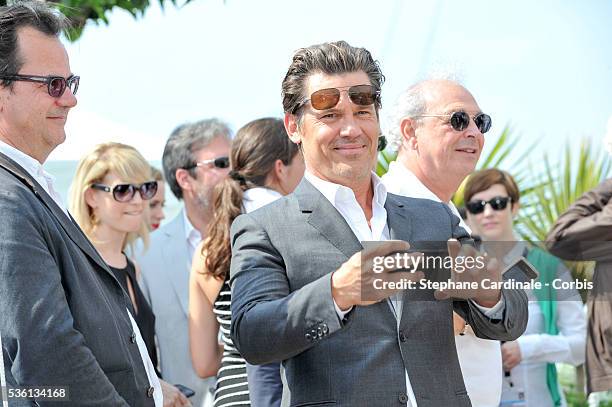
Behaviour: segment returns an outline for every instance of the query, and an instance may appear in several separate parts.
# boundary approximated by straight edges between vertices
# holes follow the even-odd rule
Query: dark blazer
[[[559,217],[549,233],[546,243],[551,253],[563,259],[577,261],[597,261],[593,278],[593,289],[589,294],[587,301],[588,307],[588,319],[586,352],[587,392],[612,390],[612,226],[612,179],[607,179],[580,197]]]
[[[94,406],[154,406],[149,384],[127,312],[132,307],[129,299],[100,256],[80,229],[56,204],[38,183],[21,167],[0,152],[0,330],[6,378],[8,387],[25,386],[69,386],[69,403],[52,402],[48,405]],[[47,405],[43,400],[35,400],[41,405]]]
[[[457,357],[452,326],[452,310],[456,310],[469,322],[479,337],[501,340],[514,340],[523,333],[527,320],[527,298],[521,290],[504,290],[505,308],[502,320],[491,321],[471,301],[434,301],[433,291],[405,291],[401,320],[399,324],[388,302],[355,307],[342,322],[336,314],[331,294],[331,273],[362,247],[346,222],[328,200],[307,181],[303,180],[294,193],[249,214],[238,216],[231,229],[233,252],[231,267],[232,295],[232,319],[231,334],[237,347],[246,360],[255,364],[283,361],[291,397],[290,406],[393,406],[407,403],[405,372],[407,371],[419,407],[470,406]],[[389,194],[385,205],[391,238],[409,241],[445,241],[449,238],[468,239],[467,234],[445,205],[427,200],[404,198]]]

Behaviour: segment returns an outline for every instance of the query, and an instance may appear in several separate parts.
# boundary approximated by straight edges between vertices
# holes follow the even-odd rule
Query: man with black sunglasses
[[[242,356],[253,365],[283,360],[291,406],[381,406],[408,405],[412,407],[469,406],[470,402],[464,386],[453,342],[451,313],[454,308],[476,326],[479,335],[501,339],[516,338],[523,332],[526,320],[514,316],[527,306],[525,295],[505,294],[500,320],[492,320],[485,309],[500,302],[501,293],[497,290],[465,301],[435,300],[433,290],[401,290],[371,292],[375,272],[372,265],[377,258],[408,249],[416,241],[448,241],[451,237],[466,243],[468,236],[447,207],[435,202],[405,198],[390,194],[373,171],[380,132],[378,114],[381,104],[380,92],[384,77],[369,51],[341,41],[310,46],[296,51],[282,85],[285,127],[291,140],[301,146],[306,168],[304,178],[294,192],[257,211],[237,217],[231,228],[232,339]],[[412,273],[399,266],[383,267],[381,278],[417,282],[420,273]]]
[[[179,383],[195,391],[195,395],[191,399],[194,406],[205,407],[212,406],[212,396],[208,390],[214,387],[214,377],[199,378],[192,365],[190,351],[188,316],[189,284],[189,273],[196,248],[205,236],[209,221],[212,217],[212,189],[227,176],[229,171],[229,161],[228,157],[231,140],[231,132],[228,126],[218,119],[212,118],[184,124],[176,128],[169,137],[163,152],[162,162],[165,178],[176,198],[183,201],[184,207],[173,220],[163,225],[152,234],[148,250],[140,247],[135,250],[136,259],[142,270],[141,285],[156,317],[155,331],[158,343],[162,378],[171,383]]]
[[[451,199],[463,181],[475,168],[484,144],[484,135],[491,127],[491,118],[481,110],[472,94],[460,84],[451,80],[437,80],[431,79],[414,84],[400,95],[391,111],[389,121],[389,146],[398,152],[397,159],[390,164],[388,172],[381,178],[390,192],[407,197],[427,199],[444,203],[457,217],[462,218]],[[454,313],[455,341],[466,387],[474,407],[498,406],[500,400],[502,385],[501,381],[502,361],[499,341],[479,338],[458,314]],[[471,233],[466,224],[461,220],[461,226]]]
[[[143,340],[132,316],[134,311],[130,300],[102,258],[70,216],[54,186],[54,179],[42,166],[50,153],[66,139],[64,128],[70,109],[75,106],[79,78],[71,72],[66,50],[58,38],[65,26],[65,17],[41,2],[17,2],[0,8],[0,160],[0,330],[4,371],[0,372],[9,397],[22,396],[21,405],[46,405],[51,399],[75,406],[159,406],[163,404],[161,389]],[[21,401],[11,398],[9,405],[15,405]]]

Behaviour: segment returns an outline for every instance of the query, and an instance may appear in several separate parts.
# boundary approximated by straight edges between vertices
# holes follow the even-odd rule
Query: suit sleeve
[[[66,299],[70,294],[63,289],[61,278],[61,272],[52,254],[53,247],[62,242],[51,242],[45,226],[43,215],[34,211],[31,197],[9,191],[0,191],[0,324],[0,332],[2,336],[2,349],[8,382],[18,386],[68,386],[70,405],[105,406],[128,406],[108,379],[85,342],[84,338],[77,329]],[[64,405],[53,401],[52,405]]]
[[[612,203],[610,199],[612,195],[612,178],[602,182],[598,186],[582,195],[562,214],[558,218],[547,237],[546,244],[550,252],[563,259],[570,260],[605,261],[612,261]]]
[[[232,307],[231,338],[243,357],[251,364],[260,364],[283,361],[299,354],[315,345],[318,340],[341,329],[342,324],[336,313],[331,293],[331,272],[291,293],[282,257],[272,244],[265,230],[249,214],[239,216],[234,222],[231,229],[232,251],[231,269]]]
[[[526,329],[528,318],[528,300],[525,292],[521,289],[512,289],[502,288],[501,293],[503,306],[500,319],[493,319],[485,314],[485,313],[477,304],[472,301],[454,301],[453,305],[455,310],[472,328],[476,336],[485,339],[508,341],[514,340],[521,336]],[[468,244],[475,244],[465,229],[460,226],[460,219],[448,210],[452,220],[453,237],[463,243]]]

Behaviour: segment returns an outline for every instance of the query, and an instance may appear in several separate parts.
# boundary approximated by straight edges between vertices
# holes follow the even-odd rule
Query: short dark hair
[[[166,181],[175,197],[180,200],[183,196],[182,190],[176,179],[176,170],[182,168],[190,168],[191,177],[197,178],[194,166],[196,161],[194,153],[199,150],[206,147],[211,141],[217,137],[225,137],[229,142],[231,139],[231,132],[227,124],[215,118],[202,120],[194,123],[187,123],[179,126],[172,132],[165,146],[162,158],[162,162],[163,170]]]
[[[0,7],[0,75],[10,75],[18,73],[23,64],[18,47],[18,32],[20,28],[29,27],[49,36],[59,37],[60,33],[67,29],[69,25],[66,17],[58,11],[44,2],[38,1],[17,1],[10,5]],[[0,83],[2,87],[12,87],[12,80],[3,79]]]
[[[469,177],[464,190],[464,201],[469,202],[474,195],[480,192],[488,189],[494,185],[499,184],[505,188],[511,200],[513,205],[519,202],[520,192],[517,183],[511,175],[505,171],[494,168],[476,171],[469,176]]]
[[[306,80],[311,74],[319,72],[330,75],[362,71],[366,73],[372,86],[380,91],[385,79],[378,62],[374,60],[370,52],[364,48],[353,47],[344,41],[338,41],[314,45],[300,49],[295,53],[291,64],[282,83],[282,92],[283,108],[286,113],[296,114],[300,105],[308,96],[304,94]],[[375,105],[377,112],[381,107],[381,102],[379,97]]]

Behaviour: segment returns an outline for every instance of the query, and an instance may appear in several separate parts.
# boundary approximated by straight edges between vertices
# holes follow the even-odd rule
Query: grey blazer
[[[154,406],[148,380],[127,312],[132,306],[130,300],[95,249],[80,229],[55,203],[39,184],[21,167],[0,152],[0,330],[7,386],[69,386],[69,403],[52,402],[51,405],[92,406]],[[42,400],[35,400],[41,405],[48,405]],[[30,401],[22,405],[33,405]]]
[[[241,354],[251,363],[258,364],[283,360],[292,406],[393,406],[407,403],[405,372],[407,371],[419,407],[470,406],[457,358],[452,325],[453,308],[470,323],[479,337],[501,340],[514,340],[523,333],[527,320],[527,299],[523,291],[504,290],[505,308],[502,320],[492,321],[469,301],[433,301],[433,291],[405,291],[400,324],[387,302],[355,308],[341,322],[336,313],[331,294],[331,273],[362,247],[346,222],[328,200],[307,181],[303,180],[294,193],[252,213],[239,216],[231,227],[233,254],[231,266],[232,296],[232,337]],[[445,241],[451,237],[467,240],[468,236],[445,205],[427,200],[404,198],[389,194],[385,205],[391,238],[409,241]]]
[[[188,318],[189,288],[189,272],[191,265],[185,233],[182,210],[173,220],[153,233],[148,249],[144,250],[140,247],[135,250],[136,260],[142,270],[140,285],[156,317],[155,331],[159,347],[160,366],[162,377],[171,384],[182,384],[194,390],[197,394],[189,400],[198,407],[207,399],[210,387],[214,387],[214,378],[202,379],[197,375],[192,365],[190,352]]]

